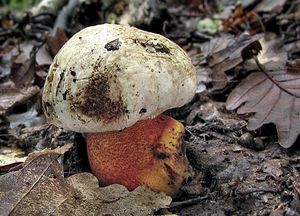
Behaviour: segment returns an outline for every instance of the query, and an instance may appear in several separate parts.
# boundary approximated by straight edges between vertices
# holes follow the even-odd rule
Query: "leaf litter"
[[[253,130],[257,129],[264,124],[271,123],[275,123],[278,134],[278,137],[280,145],[287,148],[292,146],[295,142],[300,131],[300,98],[300,73],[294,72],[289,72],[287,65],[287,53],[282,49],[280,53],[276,52],[275,47],[274,38],[271,42],[261,41],[264,45],[262,51],[257,58],[260,64],[264,67],[263,71],[258,70],[252,73],[245,79],[232,91],[227,100],[226,105],[227,109],[232,110],[238,108],[238,114],[255,113],[249,120],[248,129]]]
[[[250,118],[249,123],[269,107],[270,103],[256,112],[246,112],[241,115],[227,110],[224,101],[232,94],[254,74],[273,75],[273,82],[290,83],[282,78],[288,74],[288,78],[294,79],[298,75],[299,59],[299,3],[295,1],[280,1],[276,4],[272,1],[210,1],[190,0],[185,2],[176,0],[172,3],[165,1],[158,4],[153,1],[146,1],[147,10],[138,27],[165,35],[188,51],[197,70],[198,82],[198,92],[193,101],[182,108],[175,109],[167,112],[186,125],[185,141],[188,157],[196,174],[182,189],[183,194],[169,205],[170,198],[151,196],[161,204],[148,208],[142,205],[136,208],[135,216],[143,208],[142,215],[151,214],[159,208],[168,206],[166,211],[184,215],[295,215],[300,214],[299,187],[299,150],[296,144],[287,150],[277,145],[276,128],[268,124],[249,132],[246,126]],[[43,160],[51,164],[22,202],[28,200],[40,208],[42,214],[48,214],[49,206],[43,207],[50,196],[43,197],[43,193],[53,186],[56,194],[49,193],[54,200],[49,201],[50,207],[59,205],[73,208],[70,214],[59,207],[57,214],[68,215],[80,212],[87,214],[89,208],[98,213],[91,205],[95,204],[101,211],[113,214],[115,207],[101,205],[111,203],[125,207],[125,212],[132,211],[128,206],[132,206],[136,199],[132,199],[138,192],[143,204],[149,202],[147,190],[141,189],[129,193],[122,187],[100,188],[95,178],[90,174],[86,158],[84,135],[72,133],[43,123],[43,111],[39,105],[40,95],[51,59],[69,37],[84,27],[105,22],[118,22],[119,17],[126,17],[129,10],[135,9],[130,0],[128,6],[122,1],[109,1],[100,6],[99,1],[81,1],[68,17],[68,22],[62,28],[63,32],[54,34],[52,43],[46,40],[48,32],[53,32],[56,17],[50,14],[43,14],[21,17],[12,13],[1,17],[0,52],[0,76],[3,95],[9,94],[11,88],[16,88],[17,92],[6,103],[0,98],[4,106],[0,119],[0,144],[10,151],[16,148],[24,150],[26,158],[28,152],[61,146],[72,143],[73,147],[62,156],[57,152],[58,159],[50,156]],[[10,183],[17,181],[8,177],[21,172],[20,178],[24,175],[34,181],[37,175],[30,176],[25,172],[31,165],[12,161],[3,166],[3,183],[11,187]],[[197,25],[205,18],[218,21],[218,26],[213,33],[197,30]],[[273,106],[277,114],[277,129],[281,128],[286,135],[286,126],[278,126],[287,122],[283,117],[281,122],[279,116],[288,115],[286,102],[283,107]],[[260,100],[248,90],[246,100],[237,107],[238,111],[248,104]],[[265,71],[260,70],[254,60],[248,58],[260,49],[259,42],[262,48],[257,58]],[[37,91],[25,97],[14,98],[30,87],[36,87]],[[30,186],[23,186],[18,192],[12,191],[11,198],[24,195]],[[276,32],[279,37],[264,41],[265,36],[264,32]],[[30,171],[45,170],[45,162],[36,164],[32,162],[35,166]],[[291,145],[291,137],[284,139],[279,137],[280,144]],[[41,194],[44,199],[35,201],[31,199]],[[298,124],[294,122],[291,128],[296,130]],[[276,123],[269,115],[268,121]],[[51,171],[59,177],[54,179]],[[24,211],[33,211],[28,209],[24,205]],[[290,132],[294,137],[298,133]],[[118,191],[115,195],[111,190]],[[254,84],[251,78],[250,85]],[[42,158],[46,156],[35,156]]]
[[[242,35],[236,38],[232,35],[223,35],[225,36],[215,38],[208,42],[202,44],[201,48],[203,57],[201,58],[203,59],[200,65],[210,71],[208,74],[213,85],[213,90],[224,88],[227,84],[231,77],[226,75],[225,72],[235,67],[240,64],[244,61],[242,54],[243,50],[252,49],[252,45],[260,39],[263,35],[257,35],[253,36],[247,35]],[[203,73],[203,68],[202,71],[198,72],[199,74]]]
[[[57,148],[52,150],[48,149],[30,154],[28,158],[25,162],[22,169],[0,176],[0,210],[2,215],[105,215],[109,214],[118,215],[151,215],[160,208],[165,208],[170,204],[172,199],[163,193],[156,193],[145,187],[139,187],[130,193],[123,185],[111,185],[107,187],[99,188],[98,180],[90,173],[81,173],[73,175],[67,178],[64,178],[62,159],[64,153],[73,147],[70,143],[60,148]]]

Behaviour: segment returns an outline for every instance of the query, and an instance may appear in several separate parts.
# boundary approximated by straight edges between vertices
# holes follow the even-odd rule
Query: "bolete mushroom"
[[[184,132],[184,126],[170,117],[161,114],[166,110],[184,105],[191,100],[195,93],[196,85],[196,74],[192,64],[186,53],[177,45],[163,36],[127,26],[112,24],[104,24],[86,28],[75,34],[61,49],[54,59],[50,67],[44,88],[43,97],[43,105],[46,116],[50,123],[68,130],[84,133],[87,133],[87,148],[91,169],[103,185],[117,183],[122,184],[131,189],[144,184],[156,191],[163,191],[172,196],[176,194],[184,179],[188,168],[188,162],[182,150],[181,137]]]

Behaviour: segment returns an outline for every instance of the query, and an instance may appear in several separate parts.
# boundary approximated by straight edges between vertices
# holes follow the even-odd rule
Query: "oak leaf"
[[[300,132],[300,74],[296,73],[289,73],[285,70],[281,70],[269,73],[270,77],[261,72],[258,72],[251,74],[236,87],[229,96],[226,103],[226,107],[229,111],[239,107],[238,112],[239,114],[250,113],[255,113],[253,117],[249,119],[248,128],[250,130],[254,130],[267,123],[274,123],[276,126],[280,145],[286,148],[292,146]]]
[[[278,140],[280,145],[286,148],[291,147],[295,142],[300,131],[300,73],[297,73],[298,69],[297,68],[291,69],[286,66],[288,61],[287,52],[280,45],[280,40],[272,35],[266,35],[260,42],[263,49],[257,57],[259,69],[251,67],[245,65],[248,70],[255,70],[251,74],[240,83],[231,93],[227,99],[226,103],[226,107],[229,111],[238,108],[237,112],[240,114],[251,113],[255,114],[250,118],[247,126],[249,130],[256,130],[264,124],[271,123],[275,123],[278,135]]]
[[[90,173],[77,173],[65,179],[64,174],[62,160],[63,154],[71,148],[72,144],[67,144],[62,147],[54,149],[48,149],[30,154],[24,164],[22,169],[0,176],[0,215],[9,215],[13,216],[22,215],[54,215],[58,216],[69,215],[123,215],[154,215],[155,211],[161,208],[166,208],[171,203],[172,199],[163,193],[154,192],[145,186],[141,186],[130,192],[124,186],[115,184],[105,187],[100,187],[97,178]]]

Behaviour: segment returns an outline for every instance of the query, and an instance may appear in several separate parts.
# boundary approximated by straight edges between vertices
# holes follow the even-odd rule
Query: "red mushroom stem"
[[[130,127],[118,132],[110,132],[92,133],[87,135],[87,150],[90,164],[92,171],[103,185],[108,185],[116,183],[124,185],[130,190],[132,190],[140,185],[146,185],[155,191],[162,191],[172,196],[176,195],[184,180],[189,174],[189,168],[188,161],[184,153],[182,146],[182,136],[184,132],[184,126],[179,122],[170,117],[164,115],[160,115],[152,119],[142,120]]]

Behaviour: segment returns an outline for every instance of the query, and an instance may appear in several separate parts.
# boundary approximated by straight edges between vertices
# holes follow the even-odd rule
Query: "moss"
[[[15,10],[19,10],[19,11],[28,9],[37,4],[41,1],[39,0],[0,0],[0,7],[2,7],[2,9],[9,11]]]

